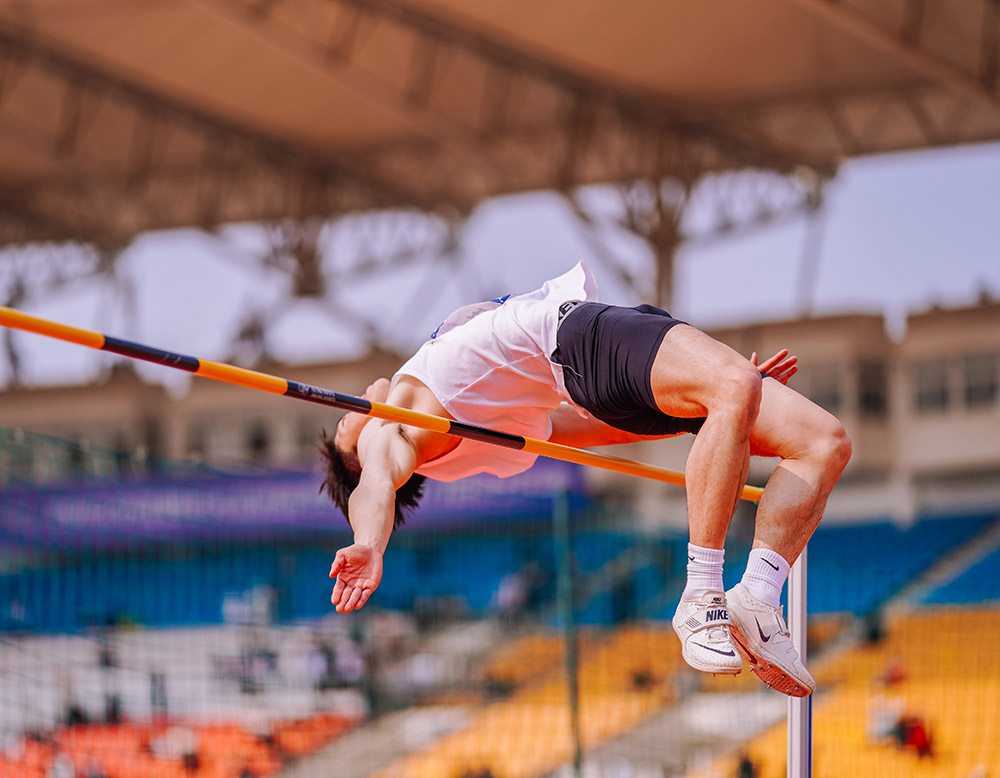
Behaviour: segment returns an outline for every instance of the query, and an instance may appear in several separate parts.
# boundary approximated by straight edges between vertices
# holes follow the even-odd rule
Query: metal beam
[[[920,47],[919,28],[920,15],[913,11],[913,4],[923,0],[908,0],[904,8],[903,28],[898,32],[883,27],[862,11],[839,0],[793,0],[828,23],[867,43],[877,50],[889,56],[898,63],[910,68],[935,82],[958,92],[993,114],[1000,114],[1000,94],[997,90],[995,78],[991,83]],[[995,14],[986,16],[985,24],[997,23]],[[939,7],[947,10],[949,4],[941,3]],[[981,0],[989,6],[991,0]]]
[[[204,6],[255,30],[257,34],[305,63],[335,74],[338,82],[371,101],[395,111],[421,138],[435,144],[446,144],[481,167],[491,167],[503,182],[504,167],[483,151],[483,142],[495,137],[498,124],[508,137],[537,134],[538,127],[515,127],[506,114],[498,115],[508,103],[493,104],[491,111],[460,118],[433,98],[432,82],[443,78],[451,64],[438,54],[454,50],[478,61],[488,75],[483,90],[496,88],[488,83],[496,77],[503,78],[509,91],[514,83],[542,85],[557,92],[568,109],[561,114],[573,116],[579,110],[571,106],[598,106],[603,118],[635,129],[657,127],[661,133],[711,144],[723,155],[732,156],[734,166],[752,159],[752,164],[790,168],[800,164],[820,164],[789,152],[748,125],[734,126],[731,117],[714,116],[706,110],[672,100],[664,95],[640,92],[588,76],[499,42],[483,33],[395,0],[311,0],[344,8],[351,12],[344,30],[333,36],[334,43],[325,45],[321,31],[309,35],[277,21],[273,15],[263,16],[247,13],[249,0],[198,0]],[[423,72],[423,81],[393,84],[354,63],[355,47],[351,44],[361,28],[371,33],[381,24],[391,24],[414,34],[414,72]],[[379,154],[378,146],[368,146],[366,151]],[[388,145],[398,149],[399,139],[393,139]]]
[[[268,134],[217,116],[161,94],[97,67],[91,63],[66,54],[31,31],[0,21],[0,53],[5,63],[39,68],[81,95],[86,94],[88,102],[114,100],[128,106],[142,117],[150,117],[150,123],[160,126],[179,126],[206,140],[210,146],[242,150],[250,156],[271,166],[302,170],[320,170],[340,176],[354,184],[393,194],[400,203],[429,205],[426,193],[406,191],[396,182],[379,179],[346,156]],[[73,115],[73,99],[67,98],[67,110],[64,114],[64,124],[54,137],[70,141],[78,118]]]

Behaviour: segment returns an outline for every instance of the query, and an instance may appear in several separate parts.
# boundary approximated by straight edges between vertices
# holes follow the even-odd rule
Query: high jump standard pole
[[[570,462],[682,486],[686,484],[684,474],[655,466],[537,439],[502,432],[336,392],[249,369],[174,353],[157,348],[54,322],[0,306],[0,325],[146,361],[248,388],[325,405],[390,421]],[[740,498],[758,503],[763,492],[760,487],[744,485]]]
[[[812,778],[812,694],[803,698],[789,697],[787,703],[787,778]],[[788,580],[788,625],[792,642],[798,652],[802,662],[806,663],[807,593],[807,544],[791,568]]]

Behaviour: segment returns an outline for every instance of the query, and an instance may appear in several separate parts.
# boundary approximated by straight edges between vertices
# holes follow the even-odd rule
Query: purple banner
[[[303,535],[348,533],[350,528],[338,510],[318,491],[322,476],[314,471],[284,471],[241,475],[208,474],[181,478],[162,477],[134,482],[89,481],[55,487],[9,487],[0,492],[0,544],[5,548],[84,546],[104,547],[140,541],[204,540],[243,537],[292,538]],[[585,489],[582,468],[567,463],[540,458],[534,468],[516,477],[504,479],[483,475],[448,484],[427,480],[424,501],[406,524],[409,531],[494,521],[546,518],[550,514],[553,495],[566,490],[574,500],[584,499]]]

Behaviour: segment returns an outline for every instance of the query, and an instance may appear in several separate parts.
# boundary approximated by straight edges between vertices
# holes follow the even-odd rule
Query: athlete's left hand
[[[788,381],[798,370],[797,363],[799,359],[795,356],[788,357],[788,349],[782,349],[766,361],[758,365],[758,357],[755,351],[750,358],[751,363],[770,376],[781,383],[787,385]]]
[[[337,551],[329,576],[337,579],[330,600],[338,612],[347,613],[361,608],[378,586],[382,575],[382,555],[378,550],[367,545],[357,543]]]

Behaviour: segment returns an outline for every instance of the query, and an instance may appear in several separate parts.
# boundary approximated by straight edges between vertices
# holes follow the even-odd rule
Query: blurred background
[[[0,303],[65,323],[353,394],[395,369],[455,306],[535,287],[584,258],[609,303],[660,305],[748,355],[790,348],[802,366],[790,385],[837,415],[851,433],[855,454],[808,549],[809,663],[818,680],[812,741],[816,776],[1000,776],[1000,287],[1000,5],[994,0],[761,0],[755,4],[522,0],[12,0],[0,3]],[[361,613],[333,613],[327,569],[350,528],[319,491],[317,436],[339,413],[4,329],[0,357],[0,775],[21,778],[236,778],[329,775],[339,778],[768,777],[786,774],[786,700],[748,674],[716,679],[686,669],[669,623],[683,584],[686,519],[683,489],[547,460],[519,477],[428,485],[426,500],[390,542],[382,585]],[[727,540],[727,587],[740,578],[753,532],[753,506],[738,508]],[[614,453],[681,471],[689,440],[620,446]],[[750,482],[764,484],[774,462],[754,461]]]

